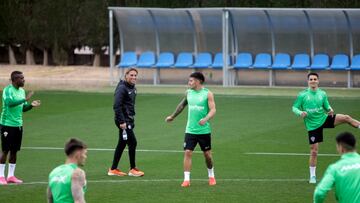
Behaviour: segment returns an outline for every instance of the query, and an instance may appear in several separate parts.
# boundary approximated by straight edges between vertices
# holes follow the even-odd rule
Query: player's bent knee
[[[350,122],[352,118],[348,115],[341,115],[340,117],[339,115],[339,120],[342,122]]]
[[[347,115],[345,115],[345,120],[349,122],[352,120],[351,116]]]

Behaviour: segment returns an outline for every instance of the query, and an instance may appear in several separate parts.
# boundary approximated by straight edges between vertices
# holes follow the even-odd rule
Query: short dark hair
[[[353,151],[355,149],[356,145],[356,139],[354,135],[352,133],[348,132],[343,132],[339,134],[338,134],[336,138],[337,145],[338,144],[342,146],[347,150],[349,151]]]
[[[319,77],[319,75],[318,74],[314,72],[310,72],[307,76],[307,78],[308,80],[310,76],[313,75],[317,77],[318,79]]]
[[[13,71],[11,74],[11,81],[15,81],[15,79],[19,76],[17,75],[23,74],[21,71]]]
[[[66,142],[65,146],[64,151],[65,149],[65,154],[68,156],[74,153],[75,151],[85,149],[87,148],[87,145],[80,140],[76,138],[71,138]]]
[[[205,82],[205,78],[203,74],[200,72],[195,72],[191,73],[189,77],[191,77],[199,80],[201,84]]]

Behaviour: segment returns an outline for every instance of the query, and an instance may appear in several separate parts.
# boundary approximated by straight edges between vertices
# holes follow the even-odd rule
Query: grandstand
[[[322,86],[347,87],[360,87],[360,73],[360,13],[358,9],[287,9],[255,8],[222,8],[170,9],[148,8],[125,8],[109,7],[110,33],[110,52],[113,53],[113,15],[115,17],[120,36],[120,46],[121,59],[116,66],[121,69],[134,66],[153,72],[152,84],[167,83],[183,83],[189,71],[200,69],[210,77],[209,83],[227,86],[241,85],[300,86],[306,85],[304,75],[310,71],[320,72],[321,76]],[[111,68],[112,79],[114,82],[114,67],[112,63]],[[171,78],[175,71],[177,77]],[[109,60],[113,62],[112,53]]]

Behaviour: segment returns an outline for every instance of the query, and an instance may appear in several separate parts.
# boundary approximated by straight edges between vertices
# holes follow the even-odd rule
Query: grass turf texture
[[[212,122],[213,132],[212,138],[216,178],[219,185],[210,188],[207,184],[207,173],[202,153],[193,154],[193,167],[191,172],[192,184],[190,188],[181,188],[183,173],[182,166],[183,154],[166,152],[137,152],[137,166],[146,173],[143,178],[127,177],[108,177],[106,173],[111,164],[113,151],[99,151],[89,150],[87,163],[84,169],[87,173],[88,189],[86,196],[87,202],[244,202],[311,202],[314,186],[307,183],[308,175],[308,156],[251,155],[246,152],[281,152],[308,153],[307,135],[302,121],[291,112],[291,106],[299,89],[244,88],[235,90],[231,95],[214,94],[218,113]],[[24,114],[24,126],[23,149],[19,152],[16,174],[26,182],[34,184],[0,186],[0,202],[46,202],[45,192],[48,173],[56,166],[63,163],[65,157],[62,150],[51,150],[29,149],[25,147],[55,147],[62,148],[66,139],[71,136],[79,137],[85,141],[90,148],[99,148],[110,149],[115,147],[117,140],[117,132],[113,119],[112,105],[113,93],[67,92],[39,92],[34,97],[42,100],[42,106]],[[184,131],[186,123],[186,112],[182,113],[173,123],[167,125],[164,121],[165,117],[172,112],[182,97],[183,87],[176,87],[176,94],[171,94],[174,87],[165,87],[151,88],[144,86],[139,86],[136,106],[137,110],[135,131],[138,141],[138,149],[157,150],[182,150]],[[349,114],[360,119],[359,90],[350,90],[328,89],[330,102],[336,112]],[[334,136],[347,129],[359,136],[359,131],[344,125],[331,130],[325,130],[324,142],[320,146],[320,154],[336,154]],[[328,165],[340,158],[336,156],[320,156],[317,173],[319,179]],[[127,152],[124,152],[119,169],[128,170],[129,165]],[[327,198],[328,202],[335,202],[332,191]],[[215,93],[227,92],[227,89],[214,88]]]

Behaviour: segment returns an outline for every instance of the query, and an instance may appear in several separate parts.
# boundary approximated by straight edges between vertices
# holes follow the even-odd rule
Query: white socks
[[[190,181],[190,172],[188,171],[184,171],[184,181]]]
[[[310,166],[309,169],[310,167],[310,177],[316,176],[316,166],[314,167]]]
[[[5,168],[6,164],[0,164],[0,177],[5,177],[4,172],[5,174]]]
[[[10,177],[14,176],[14,175],[16,164],[13,164],[9,163],[8,174],[7,178],[8,177]]]
[[[207,169],[208,171],[208,175],[209,179],[211,176],[213,179],[214,175],[214,168],[210,168],[212,169]]]
[[[190,181],[190,172],[188,171],[184,171],[184,181]],[[208,176],[210,179],[210,177],[214,178],[214,168],[210,168],[212,169],[207,169],[208,171]]]

